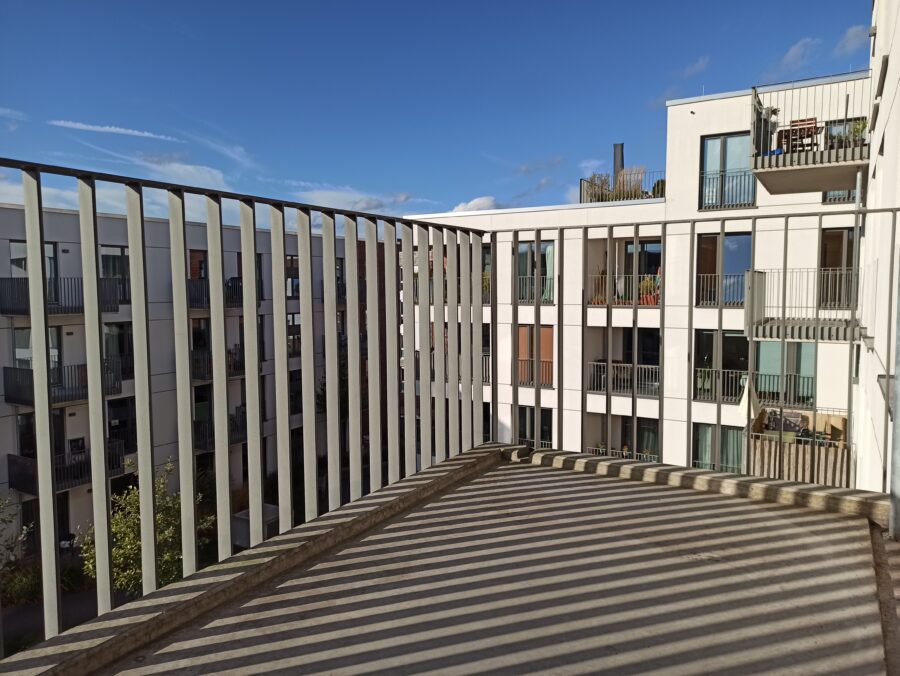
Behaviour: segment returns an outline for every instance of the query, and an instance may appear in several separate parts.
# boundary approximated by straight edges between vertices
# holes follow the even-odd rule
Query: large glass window
[[[753,206],[755,202],[755,186],[756,180],[750,168],[750,134],[745,133],[705,137],[702,142],[702,155],[700,203],[701,209],[711,209]]]
[[[130,303],[130,273],[128,248],[121,246],[100,246],[100,255],[101,276],[108,279],[113,279],[117,281],[118,295],[120,303]]]
[[[293,255],[286,255],[285,260],[286,286],[286,298],[299,298],[299,266],[298,257]]]
[[[118,360],[121,365],[122,379],[133,379],[134,373],[133,344],[132,325],[129,321],[119,323],[108,323],[104,325],[105,354],[107,358]]]
[[[287,352],[289,358],[300,356],[301,344],[301,336],[300,317],[299,313],[289,313],[287,316]]]
[[[693,430],[692,459],[692,466],[702,469],[714,469],[713,446],[713,436],[714,426],[710,424],[700,423],[693,423]]]
[[[10,252],[11,274],[14,277],[27,277],[27,262],[26,243],[21,241],[10,241]],[[58,276],[58,269],[56,251],[56,244],[51,242],[45,242],[44,246],[45,256],[45,274],[48,279],[56,279]]]
[[[14,332],[14,358],[15,366],[21,368],[32,368],[31,328],[27,327],[15,327]],[[62,327],[58,326],[48,327],[49,356],[52,379],[53,371],[57,371],[61,361]]]

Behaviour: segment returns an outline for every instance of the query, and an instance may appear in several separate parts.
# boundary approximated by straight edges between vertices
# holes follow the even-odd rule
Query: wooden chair
[[[816,117],[800,119],[792,120],[788,128],[779,130],[777,141],[779,147],[783,148],[785,152],[794,152],[804,150],[817,150],[819,146],[819,135],[823,129],[818,124]]]

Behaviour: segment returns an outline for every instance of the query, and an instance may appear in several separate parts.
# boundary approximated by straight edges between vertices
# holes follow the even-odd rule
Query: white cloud
[[[869,45],[869,33],[868,28],[864,25],[855,25],[848,28],[835,48],[835,54],[839,56],[848,56]]]
[[[49,120],[47,124],[58,127],[82,131],[120,135],[179,143],[184,143],[181,140],[173,137],[152,132],[127,128],[111,125],[99,125],[67,120]]]
[[[502,208],[494,196],[480,196],[482,197],[477,197],[467,202],[461,202],[451,210],[454,212],[475,211],[497,209]]]
[[[233,161],[242,167],[248,169],[257,169],[259,168],[257,163],[243,146],[200,136],[187,135],[191,139],[213,151]]]
[[[0,107],[0,118],[15,121],[27,121],[27,116],[23,112],[13,109],[4,107]]]
[[[789,73],[800,69],[810,63],[821,42],[818,38],[804,37],[796,42],[789,48],[770,72],[770,76],[777,76],[783,73]]]
[[[702,56],[692,63],[685,67],[681,71],[681,76],[685,78],[691,77],[699,74],[707,70],[710,60],[708,56]]]
[[[577,185],[570,185],[566,190],[564,195],[565,203],[568,204],[578,204],[580,201],[580,187]]]
[[[390,194],[377,194],[357,189],[351,186],[338,186],[326,183],[293,180],[283,182],[297,189],[293,195],[299,200],[309,204],[356,211],[376,213],[383,213],[387,215],[399,214],[402,210],[404,205],[415,203],[435,203],[431,200],[415,197],[407,192],[401,192]]]
[[[589,176],[597,172],[605,163],[605,161],[600,159],[586,159],[579,162],[579,167],[583,176]]]

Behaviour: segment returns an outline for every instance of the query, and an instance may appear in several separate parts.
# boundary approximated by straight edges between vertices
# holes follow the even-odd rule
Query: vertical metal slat
[[[385,220],[384,225],[384,288],[386,333],[385,338],[386,388],[386,404],[388,413],[386,420],[388,467],[388,483],[392,484],[399,480],[401,475],[399,418],[399,385],[398,378],[400,362],[398,340],[398,303],[397,274],[398,270],[397,253],[396,224]]]
[[[432,432],[431,397],[431,307],[432,291],[429,270],[429,255],[430,249],[428,228],[416,225],[416,237],[418,241],[418,285],[419,291],[418,300],[419,368],[419,432],[421,459],[419,467],[424,468],[432,465],[432,451],[431,436]]]
[[[322,233],[324,309],[325,363],[325,393],[326,415],[328,510],[334,510],[340,506],[340,435],[338,342],[336,320],[336,268],[335,245],[335,217],[333,213],[322,212]]]
[[[397,223],[401,233],[401,258],[403,289],[403,371],[404,407],[404,453],[405,457],[403,475],[407,476],[416,472],[416,441],[415,363],[414,284],[413,249],[413,236],[411,227],[402,223]]]
[[[348,430],[350,489],[350,500],[355,500],[362,496],[362,454],[360,372],[361,353],[360,342],[359,311],[358,236],[358,224],[354,217],[344,216],[344,263],[346,291],[346,312],[348,388]]]
[[[448,297],[447,305],[448,317],[448,344],[447,349],[448,369],[448,423],[449,439],[448,456],[452,457],[460,453],[461,449],[460,438],[460,406],[459,402],[460,392],[459,367],[459,329],[460,315],[458,285],[458,239],[455,231],[447,230],[447,275]]]
[[[378,237],[376,220],[364,218],[366,285],[366,314],[368,401],[369,477],[369,491],[373,492],[381,488],[382,484],[381,373],[380,312],[379,297]],[[396,406],[390,411],[397,413]],[[385,275],[388,266],[385,261]]]
[[[298,257],[300,281],[301,381],[302,409],[304,514],[306,522],[318,516],[317,483],[317,449],[316,426],[315,385],[315,353],[313,323],[314,319],[312,259],[311,250],[311,216],[309,211],[298,209]]]
[[[435,393],[434,400],[435,461],[439,463],[446,458],[446,401],[447,385],[446,381],[445,334],[445,313],[447,309],[445,303],[444,244],[444,232],[442,228],[431,228],[432,246],[432,256],[434,275],[434,349]]]
[[[484,442],[483,399],[483,361],[482,357],[483,305],[482,237],[473,233],[471,237],[472,243],[472,269],[471,273],[472,287],[472,338],[473,424],[473,445],[478,445]]]
[[[290,439],[290,408],[288,380],[289,376],[287,346],[287,310],[286,289],[284,208],[280,205],[271,207],[271,231],[274,357],[275,401],[275,426],[279,532],[284,533],[293,526],[293,505],[292,488],[293,484]]]
[[[472,349],[471,302],[472,298],[471,289],[471,251],[470,238],[467,233],[459,233],[460,253],[460,277],[461,299],[460,305],[461,317],[461,391],[462,411],[461,415],[462,427],[462,451],[468,450],[473,447],[472,430]]]

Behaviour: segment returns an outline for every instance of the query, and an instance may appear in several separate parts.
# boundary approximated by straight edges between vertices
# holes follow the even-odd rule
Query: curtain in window
[[[638,446],[636,450],[641,453],[645,453],[651,455],[658,455],[659,444],[658,443],[658,423],[655,421],[647,421],[639,420],[638,431]]]
[[[549,302],[553,302],[553,286],[555,259],[555,248],[552,242],[545,249],[545,256],[546,268],[543,272],[544,280],[542,284],[542,301]]]
[[[711,469],[713,460],[712,455],[712,436],[713,430],[712,425],[696,423],[694,427],[694,454],[693,463],[695,467],[707,469]]]
[[[743,428],[722,426],[721,431],[721,446],[720,469],[725,471],[738,472],[742,472],[743,448]]]

